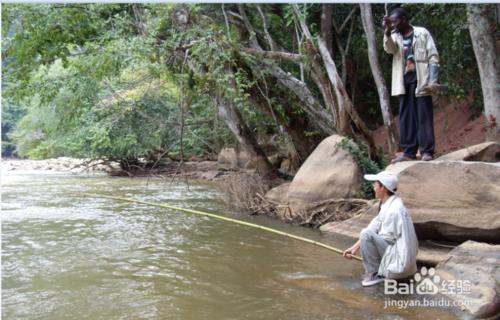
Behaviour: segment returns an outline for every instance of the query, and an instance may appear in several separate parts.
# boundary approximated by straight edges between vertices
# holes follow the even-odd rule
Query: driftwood
[[[371,203],[370,201],[361,199],[330,199],[324,201],[312,204],[307,210],[300,211],[296,216],[295,220],[301,225],[309,226],[317,228],[324,224],[335,221],[343,221],[366,211],[370,207]]]
[[[364,212],[372,205],[372,202],[364,199],[331,199],[311,204],[305,209],[293,213],[288,205],[274,203],[262,197],[262,201],[265,205],[261,206],[272,209],[266,213],[285,221],[304,226],[319,228],[320,226],[330,222],[347,220],[348,219]]]
[[[261,176],[254,173],[241,172],[240,174],[236,174],[229,176],[216,186],[227,195],[227,202],[228,206],[242,210],[254,215],[261,214],[265,214],[273,212],[275,204],[267,201],[262,195],[266,193],[271,187],[270,183]]]
[[[265,215],[277,218],[290,223],[317,228],[324,224],[335,221],[342,221],[362,213],[369,209],[374,203],[373,201],[361,199],[330,199],[310,204],[306,209],[292,213],[291,209],[288,205],[267,199],[264,195],[271,187],[271,182],[266,180],[256,174],[244,173],[233,175],[217,184],[219,188],[227,195],[227,202],[229,206],[246,212],[253,215]]]

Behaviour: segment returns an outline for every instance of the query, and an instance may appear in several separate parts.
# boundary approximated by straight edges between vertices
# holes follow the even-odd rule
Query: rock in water
[[[289,187],[287,196],[292,213],[305,209],[311,203],[333,198],[347,198],[356,196],[360,192],[362,175],[361,171],[353,157],[345,150],[337,146],[344,137],[337,135],[332,135],[321,142],[303,164],[295,176]]]
[[[463,302],[464,307],[473,315],[478,318],[491,317],[500,314],[500,245],[492,245],[471,241],[467,241],[454,249],[449,253],[446,259],[439,263],[436,269],[440,280],[442,291],[446,291],[445,295],[452,300]]]
[[[428,239],[447,240],[461,242],[468,240],[472,240],[496,243],[500,243],[500,163],[492,163],[457,161],[438,161],[422,162],[412,161],[399,163],[389,166],[387,170],[397,173],[399,180],[397,194],[401,197],[412,216],[419,239]]]

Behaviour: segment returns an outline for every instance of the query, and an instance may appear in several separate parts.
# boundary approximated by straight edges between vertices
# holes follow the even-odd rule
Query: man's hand
[[[351,258],[352,260],[352,256],[353,254],[350,249],[345,249],[347,250],[343,251],[343,257],[350,260]]]
[[[357,252],[359,248],[353,246],[343,251],[343,257],[347,259],[352,259],[352,256]]]
[[[436,95],[441,92],[446,92],[448,91],[448,87],[449,86],[440,84],[436,81],[431,81],[427,86],[427,88],[425,88],[431,92],[431,94]]]
[[[389,16],[384,16],[383,21],[383,25],[385,32],[386,35],[389,36],[390,36],[391,33],[392,23]]]

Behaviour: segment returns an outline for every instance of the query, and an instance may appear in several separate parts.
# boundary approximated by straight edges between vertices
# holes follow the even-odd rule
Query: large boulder
[[[288,202],[288,190],[291,182],[287,182],[269,190],[265,195],[265,198],[270,201],[276,203],[283,204],[287,204]]]
[[[238,163],[238,159],[236,151],[234,148],[223,148],[220,152],[218,156],[218,163],[225,165],[228,165],[232,167],[237,167]]]
[[[387,170],[398,173],[399,182],[397,194],[401,197],[412,216],[419,239],[432,239],[458,241],[472,240],[496,243],[500,243],[500,163],[491,163],[456,161],[439,161],[421,162],[414,161],[410,162],[404,162],[389,166]]]
[[[305,161],[295,176],[289,187],[287,195],[289,203],[292,213],[306,209],[309,204],[333,198],[346,198],[355,196],[360,192],[362,174],[354,158],[346,151],[337,145],[344,138],[339,135],[332,135],[322,141]]]
[[[223,148],[220,152],[218,156],[218,163],[232,167],[247,168],[252,161],[251,157],[248,152],[243,150],[239,150],[234,148]]]
[[[436,160],[447,161],[469,161],[492,162],[500,162],[500,143],[491,141],[493,142],[487,142],[475,145],[449,153],[436,159]]]
[[[436,273],[439,278],[441,286],[445,286],[445,290],[441,290],[447,297],[458,302],[462,305],[474,316],[479,318],[490,317],[494,317],[500,315],[500,245],[492,245],[471,241],[467,241],[451,251],[443,261],[439,263],[436,269]]]

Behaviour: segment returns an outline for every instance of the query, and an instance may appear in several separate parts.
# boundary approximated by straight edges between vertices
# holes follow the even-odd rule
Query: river
[[[158,178],[126,178],[79,174],[20,171],[7,171],[2,176],[2,319],[307,319],[456,319],[458,315],[448,310],[419,308],[399,309],[395,307],[384,309],[384,295],[382,286],[362,288],[359,281],[364,269],[360,262],[347,260],[325,249],[274,234],[209,218],[149,206],[81,196],[86,192],[164,202],[179,206],[214,212],[275,228],[342,248],[352,244],[350,239],[322,235],[316,230],[293,226],[262,216],[250,216],[228,210],[222,200],[222,195],[208,185],[201,183],[186,184]]]

